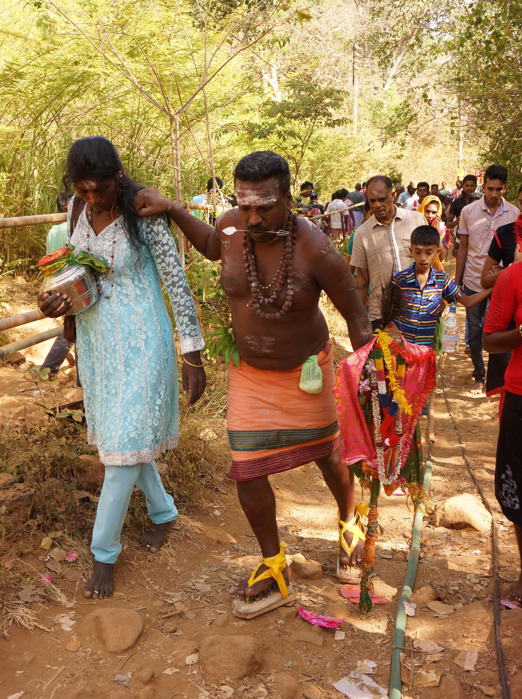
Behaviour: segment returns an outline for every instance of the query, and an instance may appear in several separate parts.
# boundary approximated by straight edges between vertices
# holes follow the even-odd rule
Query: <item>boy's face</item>
[[[410,252],[415,261],[415,272],[418,274],[422,274],[428,272],[436,256],[441,252],[441,247],[434,244],[430,245],[413,244],[410,248]]]

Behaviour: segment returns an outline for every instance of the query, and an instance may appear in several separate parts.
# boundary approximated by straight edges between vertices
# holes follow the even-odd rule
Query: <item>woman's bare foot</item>
[[[104,599],[112,596],[114,589],[114,564],[103,563],[95,561],[92,576],[86,584],[84,592],[84,598]]]
[[[164,544],[168,530],[172,524],[172,521],[169,522],[155,525],[152,529],[144,533],[142,540],[142,545],[148,550],[153,553],[157,552],[161,547]]]
[[[266,597],[274,592],[280,590],[275,579],[271,577],[260,581],[249,587],[248,582],[249,578],[242,579],[238,584],[238,589],[235,596],[240,600],[248,602],[257,601]],[[290,570],[288,566],[283,571],[283,576],[288,585],[290,577]],[[261,565],[257,573],[258,575],[267,570],[267,566]]]

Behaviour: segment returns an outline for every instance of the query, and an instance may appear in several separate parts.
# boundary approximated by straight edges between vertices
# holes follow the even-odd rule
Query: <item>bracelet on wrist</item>
[[[203,368],[204,366],[204,364],[197,365],[190,362],[183,356],[182,357],[182,361],[188,365],[195,368]]]

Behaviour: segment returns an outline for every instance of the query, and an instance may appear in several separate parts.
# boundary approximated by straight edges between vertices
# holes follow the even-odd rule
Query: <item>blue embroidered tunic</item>
[[[176,322],[182,354],[203,348],[204,344],[192,295],[182,268],[175,242],[164,217],[139,219],[140,231],[143,241],[139,254],[128,241],[121,216],[97,235],[91,229],[83,209],[71,238],[76,252],[89,249],[93,255],[105,258],[110,265],[114,250],[113,271],[99,278],[100,300],[76,316],[77,349],[79,372],[83,388],[89,444],[97,445],[102,463],[109,466],[123,466],[152,461],[162,452],[177,446],[179,428],[178,379],[173,330],[163,295],[160,276],[169,295]]]

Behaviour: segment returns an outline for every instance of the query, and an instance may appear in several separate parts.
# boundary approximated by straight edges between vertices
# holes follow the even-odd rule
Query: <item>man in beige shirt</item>
[[[369,308],[369,317],[374,329],[381,317],[381,302],[383,289],[390,284],[393,274],[406,268],[414,261],[409,251],[411,233],[416,227],[427,224],[424,216],[418,212],[396,207],[394,203],[393,186],[390,178],[378,174],[369,180],[367,186],[367,196],[372,216],[356,230],[350,264],[357,268],[356,286],[363,302]]]

